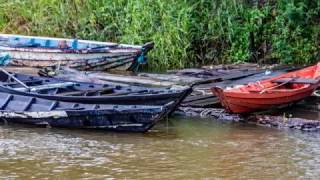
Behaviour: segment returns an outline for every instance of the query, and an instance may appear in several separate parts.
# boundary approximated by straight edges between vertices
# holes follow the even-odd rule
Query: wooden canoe
[[[145,132],[151,128],[160,120],[166,117],[172,103],[161,106],[125,105],[86,104],[66,102],[48,100],[40,98],[16,95],[0,92],[0,122],[7,124],[13,123],[26,124],[40,126],[51,127],[74,128],[94,129],[118,131]]]
[[[213,87],[212,92],[219,98],[220,102],[225,108],[228,112],[237,113],[248,113],[261,110],[265,110],[276,106],[290,104],[301,100],[311,95],[315,89],[319,86],[320,82],[320,62],[316,65],[312,66],[306,68],[281,75],[277,76],[273,78],[248,84],[235,87],[228,87],[223,89],[219,87]]]
[[[119,70],[137,70],[139,65],[146,62],[146,55],[153,47],[153,43],[147,43],[141,46],[106,42],[91,41],[87,40],[67,39],[60,38],[40,37],[4,34],[0,34],[0,58],[12,65],[18,66],[39,67],[45,67],[55,65],[65,65],[80,70],[94,70],[98,71],[114,69]]]
[[[48,127],[77,128],[90,129],[110,130],[115,131],[146,132],[151,128],[160,120],[166,117],[172,103],[161,106],[128,105],[116,105],[94,104],[87,104],[67,102],[56,101],[39,98],[17,95],[0,92],[0,122],[7,124],[14,123],[25,124]]]
[[[105,83],[103,84],[99,84],[84,82],[61,80],[63,79],[41,77],[9,72],[2,70],[0,73],[0,92],[4,92],[14,94],[37,97],[46,99],[70,102],[86,103],[91,104],[97,103],[102,104],[138,105],[163,105],[172,101],[174,104],[169,111],[172,113],[179,105],[191,92],[193,88],[185,87],[184,89],[176,90],[168,88],[156,88],[136,86],[125,86]]]

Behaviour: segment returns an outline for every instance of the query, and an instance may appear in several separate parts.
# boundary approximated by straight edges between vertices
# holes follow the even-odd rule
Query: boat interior
[[[168,88],[150,88],[135,86],[127,86],[103,84],[97,84],[81,82],[67,81],[62,80],[53,78],[48,78],[32,76],[25,75],[21,74],[9,73],[9,75],[2,71],[0,71],[0,84],[4,87],[9,88],[15,90],[26,92],[31,92],[41,94],[63,96],[105,96],[110,95],[114,96],[125,95],[158,94],[173,93],[178,90],[171,90]]]
[[[24,96],[8,94],[9,93],[0,93],[0,101],[1,99],[0,107],[0,111],[7,111],[22,112],[26,111],[33,112],[37,111],[37,112],[65,110],[97,110],[101,109],[108,110],[108,109],[115,110],[115,109],[120,110],[130,109],[143,110],[147,110],[145,111],[157,109],[160,107],[158,106],[133,105],[117,105],[95,104],[86,104],[69,102],[65,102],[49,100],[39,98]]]

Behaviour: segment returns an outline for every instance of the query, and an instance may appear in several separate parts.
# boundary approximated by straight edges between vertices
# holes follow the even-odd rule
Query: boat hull
[[[0,51],[9,55],[10,59],[9,65],[24,67],[34,67],[39,68],[57,65],[62,65],[70,67],[76,69],[80,70],[95,71],[105,71],[113,69],[115,70],[124,71],[129,70],[131,66],[135,66],[140,53],[132,53],[128,52],[118,53],[92,53],[88,54],[68,53],[55,53],[35,52],[21,51],[17,50],[9,51],[1,51]]]
[[[314,91],[319,85],[320,71],[320,62],[319,64],[296,71],[288,73],[269,79],[259,82],[252,83],[250,84],[232,88],[223,89],[219,87],[214,87],[210,90],[218,97],[221,103],[225,108],[228,112],[235,113],[250,113],[255,111],[264,110],[283,105],[286,105],[297,102],[311,95]]]
[[[153,47],[153,43],[147,43],[141,46],[103,42],[83,40],[58,38],[42,37],[26,36],[16,35],[0,34],[0,57],[6,57],[9,64],[17,66],[44,67],[55,65],[65,65],[80,70],[85,70],[98,71],[114,69],[117,70],[136,70],[140,64],[145,63],[146,59],[145,56]]]
[[[285,93],[286,92],[277,94],[277,97],[269,97],[268,95],[264,94],[257,94],[251,95],[251,97],[250,98],[242,97],[242,98],[237,96],[237,93],[236,95],[231,93],[223,93],[223,90],[219,88],[215,87],[212,90],[214,94],[218,97],[221,103],[227,110],[228,111],[234,113],[247,113],[254,112],[260,110],[265,110],[276,107],[280,105],[285,105],[293,103],[304,99],[305,98],[310,96],[313,92],[316,87],[311,87],[299,92],[292,93],[289,95]]]
[[[173,105],[170,107],[168,115],[171,115],[177,108],[186,97],[192,92],[192,88],[188,88],[184,90],[178,92],[165,94],[151,94],[133,95],[111,96],[113,95],[107,96],[86,97],[76,96],[58,96],[41,94],[24,92],[6,88],[0,85],[0,92],[4,92],[14,94],[26,96],[37,97],[46,99],[51,100],[57,100],[67,102],[74,102],[92,104],[107,104],[130,105],[158,105],[158,106],[166,104],[173,101]]]
[[[172,103],[169,103],[163,106],[132,106],[110,105],[101,105],[97,104],[91,105],[86,104],[70,103],[42,99],[17,95],[12,95],[5,93],[0,93],[1,104],[0,109],[0,119],[5,123],[15,123],[49,127],[95,129],[117,131],[144,132],[148,131],[151,128],[160,120],[167,116]]]
[[[124,87],[119,85],[99,84],[81,82],[60,80],[62,79],[39,77],[21,74],[14,74],[14,76],[22,82],[26,83],[28,86],[33,87],[36,85],[45,85],[66,83],[74,83],[74,86],[65,88],[73,92],[93,91],[93,93],[97,92],[106,88],[110,88],[113,92],[109,94],[97,95],[89,95],[85,96],[79,95],[63,95],[58,93],[62,88],[57,88],[53,89],[45,90],[41,92],[34,92],[17,90],[22,87],[19,83],[11,81],[7,74],[0,72],[0,92],[4,92],[12,94],[27,96],[37,97],[46,99],[53,100],[68,102],[74,102],[90,104],[108,104],[131,105],[157,105],[161,106],[170,102],[174,102],[172,106],[170,106],[169,114],[171,114],[180,104],[192,91],[192,88],[188,87],[178,90],[172,90],[165,88],[149,88],[136,86],[132,86]],[[9,86],[4,84],[14,83]]]
[[[62,117],[56,118],[57,117],[36,118],[28,117],[30,118],[12,117],[6,117],[9,114],[7,113],[0,112],[0,117],[5,117],[7,118],[2,118],[2,121],[7,124],[9,123],[20,124],[25,124],[38,126],[43,127],[51,127],[81,129],[90,129],[110,131],[135,132],[146,132],[153,127],[156,123],[161,118],[152,114],[144,113],[140,112],[136,114],[130,115],[132,114],[121,113],[112,111],[108,112],[97,112],[79,113],[64,111],[60,111],[59,114],[66,114],[66,117]],[[21,115],[24,115],[26,113],[18,112],[10,112],[11,116],[14,113]],[[43,113],[42,111],[37,113]]]

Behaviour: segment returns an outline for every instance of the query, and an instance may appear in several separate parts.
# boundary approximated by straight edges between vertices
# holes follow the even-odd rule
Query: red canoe
[[[247,113],[271,108],[271,107],[293,103],[303,99],[311,95],[315,89],[319,86],[320,82],[320,62],[316,65],[312,66],[296,71],[288,73],[269,79],[235,87],[222,89],[218,87],[213,87],[212,90],[214,94],[218,97],[221,103],[226,109],[228,112],[237,113]]]

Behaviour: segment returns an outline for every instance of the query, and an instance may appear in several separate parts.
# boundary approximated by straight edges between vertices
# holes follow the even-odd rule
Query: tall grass
[[[154,69],[176,68],[208,64],[250,61],[259,62],[269,62],[298,63],[303,64],[312,62],[318,57],[320,33],[319,29],[320,3],[316,0],[281,0],[277,1],[271,0],[265,1],[249,0],[151,0],[33,0],[0,0],[0,32],[33,35],[39,35],[88,39],[103,41],[112,41],[124,43],[141,44],[147,41],[153,41],[157,44],[155,48],[149,55],[149,68]]]

